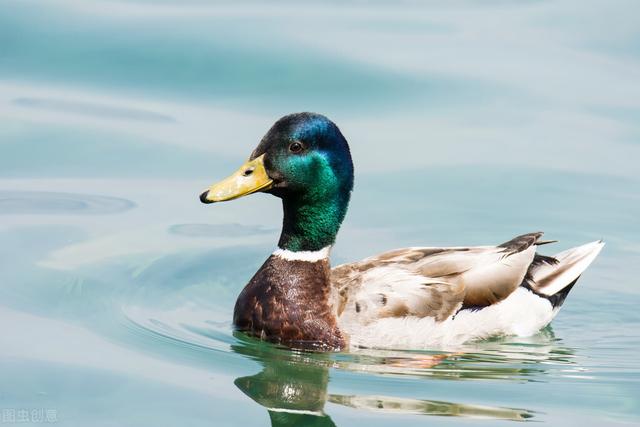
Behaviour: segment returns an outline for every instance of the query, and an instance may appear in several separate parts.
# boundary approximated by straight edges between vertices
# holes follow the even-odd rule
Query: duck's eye
[[[290,152],[295,153],[300,153],[303,149],[304,148],[302,144],[300,142],[296,141],[292,142],[289,147]]]

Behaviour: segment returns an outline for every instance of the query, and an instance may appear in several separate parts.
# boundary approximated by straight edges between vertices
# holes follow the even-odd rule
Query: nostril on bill
[[[243,176],[248,177],[246,176],[250,176],[254,171],[254,168],[252,167],[247,169],[243,172]]]

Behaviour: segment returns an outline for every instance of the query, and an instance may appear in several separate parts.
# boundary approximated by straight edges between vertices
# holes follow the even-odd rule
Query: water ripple
[[[0,191],[0,215],[30,214],[47,215],[63,215],[67,214],[80,215],[99,215],[119,213],[132,209],[136,206],[134,202],[126,199],[106,196],[70,193],[54,192],[20,191]]]
[[[155,112],[138,109],[119,107],[93,103],[66,100],[24,97],[11,100],[13,104],[22,107],[58,112],[85,115],[99,118],[116,119],[121,119],[159,123],[176,122],[173,117]]]
[[[168,232],[174,234],[192,237],[237,237],[250,236],[262,234],[268,234],[274,232],[274,230],[259,226],[250,226],[238,224],[176,224],[169,227]]]

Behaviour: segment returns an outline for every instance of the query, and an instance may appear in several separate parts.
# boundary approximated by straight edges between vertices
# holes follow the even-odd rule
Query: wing
[[[538,242],[543,233],[529,233],[497,246],[438,248],[428,247],[418,247],[394,250],[353,263],[341,265],[332,270],[333,302],[337,316],[366,323],[373,320],[388,317],[416,316],[421,317],[429,316],[441,321],[451,316],[462,307],[484,307],[503,300],[521,284],[534,257],[536,245],[545,242]]]

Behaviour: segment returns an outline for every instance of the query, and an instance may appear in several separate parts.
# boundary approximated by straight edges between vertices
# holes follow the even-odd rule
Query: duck
[[[256,338],[294,349],[317,351],[340,351],[359,348],[418,349],[446,348],[497,336],[532,336],[552,321],[580,276],[605,246],[601,239],[548,256],[537,254],[537,247],[556,242],[542,239],[543,232],[526,233],[498,245],[447,247],[411,247],[392,250],[331,268],[330,252],[347,211],[354,184],[354,169],[349,144],[336,124],[322,114],[305,112],[283,116],[268,130],[248,159],[235,173],[206,189],[200,196],[200,201],[207,204],[229,201],[255,193],[268,193],[281,199],[283,211],[282,228],[277,246],[239,294],[234,308],[233,323],[236,330]]]

